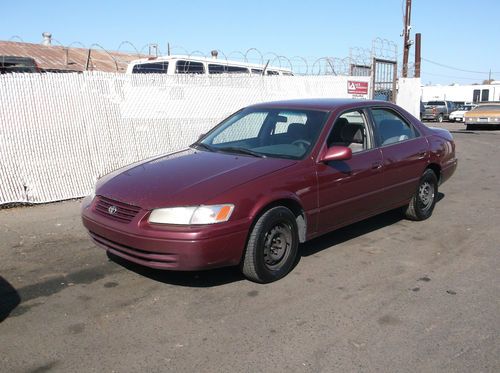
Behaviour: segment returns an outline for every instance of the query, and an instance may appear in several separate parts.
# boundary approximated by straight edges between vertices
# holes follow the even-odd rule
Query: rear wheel
[[[241,267],[243,274],[250,280],[261,283],[267,283],[275,281],[283,277],[289,273],[295,263],[298,251],[298,246],[299,242],[296,223],[295,216],[287,207],[280,206],[272,208],[264,213],[256,222],[250,234]]]
[[[406,208],[405,214],[408,219],[419,221],[429,218],[432,214],[437,199],[438,191],[438,180],[435,172],[430,169],[426,169],[419,181],[418,187],[409,204]]]
[[[442,123],[443,121],[443,116],[441,113],[437,118],[437,122]]]

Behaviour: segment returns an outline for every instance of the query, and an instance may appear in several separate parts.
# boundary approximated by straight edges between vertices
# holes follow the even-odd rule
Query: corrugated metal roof
[[[52,71],[84,71],[86,65],[89,49],[58,46],[48,46],[37,44],[6,41],[0,41],[0,55],[10,56],[29,57],[34,58],[38,66],[41,70]],[[120,52],[106,51],[98,49],[91,49],[90,61],[88,70],[111,72],[125,72],[127,66],[130,61],[147,56]]]

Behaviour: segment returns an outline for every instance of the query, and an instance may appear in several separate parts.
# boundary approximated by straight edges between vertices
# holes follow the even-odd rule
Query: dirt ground
[[[194,372],[296,372],[500,372],[500,131],[464,132],[462,124],[441,124],[454,131],[460,165],[454,177],[440,188],[442,196],[431,219],[420,223],[403,220],[398,212],[390,212],[350,226],[301,246],[301,259],[292,273],[274,284],[260,285],[247,281],[234,268],[192,273],[161,272],[142,268],[107,258],[105,252],[92,244],[80,222],[78,200],[31,207],[22,207],[0,210],[0,371],[5,372]]]

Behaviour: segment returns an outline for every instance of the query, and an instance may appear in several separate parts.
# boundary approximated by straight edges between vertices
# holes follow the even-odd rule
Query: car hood
[[[200,205],[230,189],[259,177],[293,165],[297,162],[293,160],[274,158],[262,158],[224,153],[201,151],[189,149],[139,163],[114,174],[98,184],[96,193],[105,197],[147,209],[176,206]],[[229,203],[234,201],[220,201]]]
[[[460,110],[456,110],[458,111],[454,111],[449,114],[451,115],[462,115],[467,111]]]

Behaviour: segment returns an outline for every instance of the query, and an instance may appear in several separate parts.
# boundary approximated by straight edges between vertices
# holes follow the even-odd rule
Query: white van
[[[287,69],[244,62],[202,57],[182,55],[171,55],[173,56],[154,57],[139,59],[130,62],[127,68],[126,74],[147,74],[151,73],[172,75],[181,74],[239,74],[262,75],[265,68],[265,75],[274,75],[293,76],[292,70]]]

